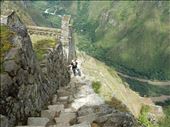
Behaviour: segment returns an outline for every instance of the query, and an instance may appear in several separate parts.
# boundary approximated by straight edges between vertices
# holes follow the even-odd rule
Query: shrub
[[[101,87],[101,83],[98,81],[93,81],[92,83],[92,87],[95,93],[99,93],[99,91]]]
[[[141,109],[140,114],[138,119],[139,123],[145,126],[146,127],[157,127],[157,126],[152,124],[151,121],[148,120],[148,112],[150,111],[150,107],[146,105],[143,105]]]
[[[169,127],[170,125],[170,105],[166,106],[164,106],[163,110],[164,108],[165,117],[166,118],[164,118],[159,122],[159,126],[162,127]]]

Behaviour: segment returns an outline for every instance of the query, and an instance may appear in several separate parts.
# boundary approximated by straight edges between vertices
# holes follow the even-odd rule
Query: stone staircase
[[[41,111],[41,116],[39,117],[29,117],[27,121],[27,125],[19,126],[15,126],[18,127],[134,127],[135,120],[131,114],[120,112],[116,110],[112,107],[104,103],[104,101],[95,93],[94,92],[89,81],[85,80],[81,81],[74,77],[68,86],[64,87],[62,87],[54,94],[52,99],[50,103],[51,104],[47,106],[47,109]]]
[[[78,87],[74,85],[76,84],[71,83],[75,86],[63,87],[61,87],[53,97],[52,102],[51,100],[51,105],[48,105],[47,109],[41,111],[41,116],[39,117],[29,117],[27,121],[27,125],[17,126],[15,127],[91,127],[90,123],[89,122],[85,120],[78,124],[77,117],[78,119],[77,112],[74,108],[71,107],[71,103],[72,103],[74,99],[74,95],[77,88]]]

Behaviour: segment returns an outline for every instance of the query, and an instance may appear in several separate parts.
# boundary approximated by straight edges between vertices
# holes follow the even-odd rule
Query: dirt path
[[[120,72],[116,72],[119,73],[117,74],[123,77],[135,80],[140,82],[147,83],[152,85],[165,86],[170,86],[170,81],[169,80],[167,81],[151,80],[145,79],[134,77],[124,74]]]
[[[150,97],[151,99],[154,103],[157,102],[164,102],[165,100],[169,100],[170,98],[170,96],[166,95],[162,95],[158,97]]]

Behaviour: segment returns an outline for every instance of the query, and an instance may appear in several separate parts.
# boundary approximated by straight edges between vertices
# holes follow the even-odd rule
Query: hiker
[[[76,60],[72,60],[71,64],[68,66],[73,68],[72,69],[74,76],[78,75],[77,74],[80,76],[81,76],[80,71],[77,65],[78,65],[78,62]]]

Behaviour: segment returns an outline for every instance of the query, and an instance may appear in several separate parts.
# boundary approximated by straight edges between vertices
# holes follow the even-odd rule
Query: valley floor
[[[154,80],[144,79],[140,78],[127,75],[120,72],[117,72],[120,76],[131,79],[136,80],[141,82],[146,83],[153,85],[164,86],[168,86],[169,85],[170,87],[170,81],[168,80],[169,81],[164,81]]]

